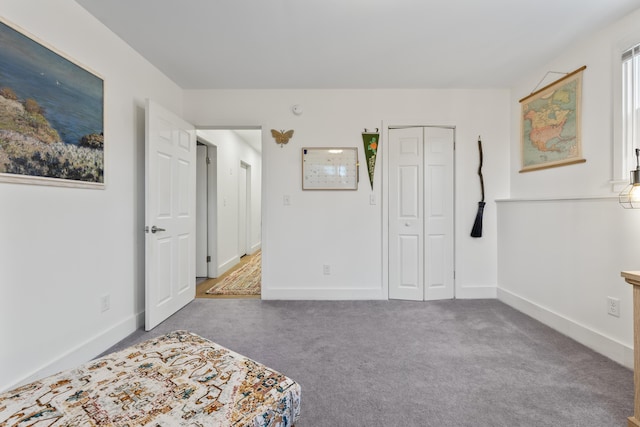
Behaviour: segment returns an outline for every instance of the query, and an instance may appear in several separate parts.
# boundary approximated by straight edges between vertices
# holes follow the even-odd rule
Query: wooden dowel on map
[[[550,87],[564,80],[569,78],[574,75],[586,69],[586,65],[585,65],[561,78],[553,82],[534,92],[519,100],[520,104],[524,101],[537,94],[544,91]]]

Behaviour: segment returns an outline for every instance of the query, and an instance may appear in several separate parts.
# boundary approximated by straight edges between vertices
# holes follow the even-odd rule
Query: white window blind
[[[634,152],[635,148],[640,148],[640,144],[638,139],[640,135],[640,118],[639,114],[640,102],[640,44],[622,52],[622,152],[627,171],[635,168],[635,156]]]

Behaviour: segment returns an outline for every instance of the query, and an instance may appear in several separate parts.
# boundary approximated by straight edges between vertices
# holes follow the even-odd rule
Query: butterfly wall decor
[[[289,130],[285,132],[284,130],[278,131],[274,129],[271,129],[271,133],[276,142],[276,143],[280,144],[281,148],[282,148],[284,144],[288,143],[290,139],[293,135],[294,134],[294,130]]]

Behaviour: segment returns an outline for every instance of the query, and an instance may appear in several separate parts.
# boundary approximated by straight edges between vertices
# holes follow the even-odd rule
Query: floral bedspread
[[[0,394],[0,427],[11,426],[179,426],[290,427],[297,421],[300,415],[300,386],[291,379],[256,362],[187,331],[176,331],[94,360],[76,369],[60,373]]]

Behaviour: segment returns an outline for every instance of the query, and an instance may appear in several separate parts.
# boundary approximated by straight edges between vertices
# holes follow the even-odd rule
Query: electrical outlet
[[[325,265],[327,264],[323,265],[323,274],[326,275],[330,275],[331,273],[330,265]]]
[[[109,310],[110,308],[110,296],[109,294],[105,294],[100,297],[100,304],[101,312],[105,312]]]
[[[607,310],[608,314],[617,317],[621,316],[620,315],[620,303],[618,298],[608,297],[607,298]]]

